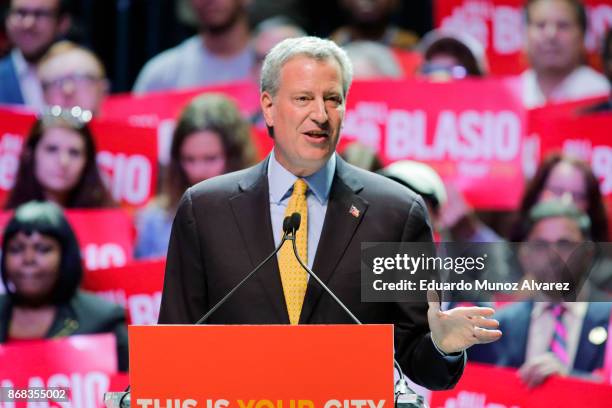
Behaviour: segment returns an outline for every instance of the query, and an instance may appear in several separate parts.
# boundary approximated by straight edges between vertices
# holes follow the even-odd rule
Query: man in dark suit
[[[395,182],[349,165],[335,154],[352,74],[351,64],[344,52],[333,42],[312,37],[284,40],[273,48],[264,61],[261,83],[261,107],[276,147],[266,160],[252,168],[208,180],[189,189],[180,202],[171,236],[159,323],[194,323],[273,250],[281,238],[283,216],[297,208],[304,212],[297,243],[305,260],[351,310],[365,323],[395,323],[395,350],[402,369],[413,381],[433,389],[450,388],[458,381],[464,365],[465,349],[473,344],[497,339],[501,334],[494,329],[498,323],[488,318],[494,311],[486,308],[468,308],[441,313],[438,302],[424,303],[363,303],[360,298],[360,247],[362,242],[431,242],[431,229],[424,204],[421,198]],[[211,317],[209,323],[223,324],[351,323],[351,318],[298,267],[294,271],[281,252],[277,262],[270,262]]]
[[[584,279],[591,264],[589,245],[584,243],[589,239],[590,221],[586,215],[573,206],[560,201],[553,200],[538,204],[533,208],[525,225],[525,241],[519,250],[519,258],[526,280],[534,279],[540,282],[559,282],[568,281],[567,277],[571,276],[579,289],[571,298],[579,301],[565,301],[562,292],[533,293],[529,300],[505,306],[495,314],[505,337],[499,342],[477,346],[469,351],[470,358],[480,362],[518,368],[521,379],[530,387],[538,386],[551,375],[566,375],[587,376],[597,369],[603,367],[612,304],[607,296]]]
[[[7,57],[0,59],[0,104],[25,104],[38,110],[44,106],[41,86],[36,70],[36,65],[40,59],[57,38],[65,34],[70,26],[70,19],[67,0],[11,0],[5,20],[7,34],[14,47]]]

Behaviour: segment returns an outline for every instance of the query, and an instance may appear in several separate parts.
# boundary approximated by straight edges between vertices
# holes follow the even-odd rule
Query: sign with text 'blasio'
[[[519,199],[523,183],[521,167],[521,157],[525,123],[525,112],[518,95],[517,82],[510,80],[464,80],[450,83],[435,83],[415,81],[379,81],[357,82],[351,87],[343,130],[343,139],[355,140],[374,149],[385,163],[401,160],[414,160],[428,163],[448,182],[464,193],[469,202],[475,207],[495,209],[514,209]],[[505,185],[504,195],[492,189],[491,185]]]

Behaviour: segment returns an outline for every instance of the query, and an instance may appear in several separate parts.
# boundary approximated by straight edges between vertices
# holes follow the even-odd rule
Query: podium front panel
[[[264,325],[224,326],[161,325],[157,326],[129,326],[130,360],[130,382],[132,386],[132,407],[139,408],[390,408],[393,404],[393,325],[387,325]]]

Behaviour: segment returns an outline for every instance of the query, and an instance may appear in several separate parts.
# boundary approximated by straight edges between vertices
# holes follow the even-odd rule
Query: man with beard
[[[585,64],[584,38],[587,26],[586,12],[580,0],[528,0],[525,7],[526,25],[526,51],[531,67],[521,75],[523,90],[523,101],[525,106],[529,108],[540,106],[550,102],[559,102],[606,95],[609,91],[609,86],[605,77]]]
[[[68,5],[66,0],[12,0],[5,17],[5,21],[7,34],[14,47],[8,56],[0,60],[0,103],[11,104],[24,104],[38,110],[44,107],[41,85],[36,72],[36,65],[55,40],[66,33],[70,25],[70,17],[68,13]]]
[[[399,6],[399,0],[340,0],[340,4],[350,17],[349,25],[341,27],[334,32],[330,37],[333,41],[342,46],[350,42],[357,41],[372,41],[381,43],[387,46],[402,49],[409,49],[414,47],[418,41],[418,37],[414,33],[402,29],[392,24],[390,20],[393,13]]]
[[[249,31],[246,7],[249,0],[192,0],[192,5],[200,24],[199,33],[173,48],[165,51],[155,57],[146,64],[140,73],[134,86],[134,92],[143,93],[154,91],[186,88],[240,80],[248,80],[254,60],[253,52],[249,44]]]

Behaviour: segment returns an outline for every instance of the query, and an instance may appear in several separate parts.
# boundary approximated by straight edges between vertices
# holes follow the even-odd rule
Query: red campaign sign
[[[470,203],[476,208],[505,210],[516,208],[523,185],[523,175],[521,169],[521,156],[525,117],[525,111],[521,104],[516,81],[490,79],[486,80],[467,80],[448,83],[434,83],[415,81],[381,81],[355,82],[350,91],[343,131],[345,141],[357,140],[374,149],[385,163],[407,159],[426,162],[436,169],[444,180],[463,192]],[[490,188],[491,185],[504,185],[504,195]]]
[[[115,200],[127,207],[141,207],[147,204],[156,193],[158,168],[158,154],[157,137],[154,129],[143,127],[137,127],[125,124],[105,121],[93,121],[92,126],[92,131],[95,136],[98,151],[96,159],[105,183]]]
[[[524,20],[523,7],[526,0],[436,0],[434,4],[435,26],[447,28],[461,32],[467,32],[480,42],[486,49],[491,72],[495,74],[517,74],[523,71],[527,65],[527,60],[523,53],[524,45]],[[612,26],[612,5],[609,0],[584,0],[588,16],[589,25],[585,39],[585,45],[589,53],[589,60],[594,61],[598,60],[599,48],[607,28]]]
[[[154,129],[143,127],[136,127],[123,123],[95,120],[91,124],[91,130],[94,135],[97,149],[97,161],[103,180],[116,201],[127,207],[142,207],[155,195],[158,169],[157,160],[157,137]],[[7,109],[0,109],[0,203],[4,202],[8,193],[14,184],[14,179],[18,168],[19,158],[23,144],[35,119],[34,114],[17,112]]]
[[[30,340],[0,345],[0,386],[16,389],[31,389],[36,387],[49,390],[53,387],[59,387],[67,390],[70,403],[49,401],[49,405],[55,407],[89,408],[102,407],[103,395],[109,390],[112,376],[117,372],[116,341],[113,334],[71,336],[58,339]],[[0,408],[17,408],[30,407],[33,402],[17,401],[13,402],[0,401]],[[47,406],[47,402],[38,403]]]
[[[437,391],[432,393],[430,404],[431,408],[498,408],[587,407],[592,408],[609,407],[612,400],[612,386],[598,383],[565,377],[552,377],[546,380],[541,386],[534,388],[529,388],[521,382],[515,369],[510,369],[470,363],[466,368],[461,379],[454,389],[449,391]]]
[[[612,128],[612,115],[606,113],[589,115],[579,114],[577,105],[561,105],[538,108],[532,110],[528,113],[530,157],[541,160],[552,152],[559,152],[579,158],[591,164],[592,171],[599,180],[600,190],[608,204],[608,213],[612,228],[612,140],[609,135]]]
[[[131,218],[123,209],[101,209],[99,210],[67,210],[65,214],[75,233],[79,242],[84,263],[86,268],[91,270],[123,266],[133,259],[134,238],[135,234]],[[0,213],[0,229],[4,229],[10,218],[11,212]]]
[[[163,285],[165,263],[164,259],[156,261],[141,261],[133,262],[123,267],[92,271],[86,271],[82,287],[109,301],[119,304],[128,311],[128,324],[145,325],[157,323]]]
[[[121,121],[137,126],[146,126],[156,129],[158,141],[158,155],[160,163],[165,164],[169,161],[169,152],[176,119],[182,110],[192,98],[203,93],[222,93],[234,100],[245,117],[250,117],[259,110],[259,93],[257,85],[252,82],[242,82],[216,86],[197,88],[189,90],[154,92],[142,95],[134,95],[130,94],[110,96],[104,102],[102,109],[102,117],[108,120]]]
[[[33,114],[0,108],[0,206],[4,203],[10,190],[14,184],[19,164],[19,158],[25,138],[29,131],[35,121],[35,117]]]
[[[157,126],[164,120],[177,118],[181,111],[192,98],[203,93],[222,93],[233,99],[244,114],[250,115],[255,113],[259,108],[259,93],[257,84],[250,82],[242,82],[216,86],[196,88],[188,90],[151,92],[143,95],[126,94],[109,96],[103,103],[101,117],[111,120],[120,121],[126,121],[135,126]]]

